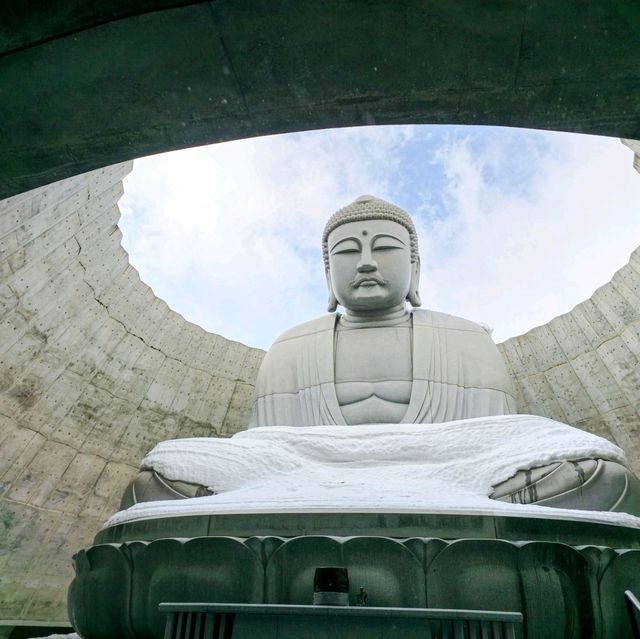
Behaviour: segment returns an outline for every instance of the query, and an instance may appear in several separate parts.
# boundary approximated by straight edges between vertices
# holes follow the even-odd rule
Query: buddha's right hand
[[[598,459],[584,459],[575,461],[561,461],[525,470],[520,470],[507,480],[495,485],[490,497],[497,500],[521,504],[533,504],[554,507],[584,510],[617,511],[636,515],[640,515],[640,482],[631,471],[621,464],[613,461]]]
[[[125,490],[120,505],[121,511],[141,502],[192,498],[216,494],[212,490],[202,485],[176,480],[169,480],[156,471],[149,469],[142,469],[130,483]]]

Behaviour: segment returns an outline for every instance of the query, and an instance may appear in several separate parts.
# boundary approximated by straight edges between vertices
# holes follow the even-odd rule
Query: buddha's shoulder
[[[327,315],[290,328],[278,337],[268,350],[262,363],[258,376],[259,393],[290,392],[297,392],[300,382],[298,371],[300,362],[317,356],[331,352],[336,315]],[[317,340],[327,340],[319,349]]]
[[[333,331],[335,326],[336,318],[336,314],[327,314],[327,315],[308,321],[290,328],[285,331],[275,340],[273,345],[282,344],[303,339],[314,336],[327,331]]]
[[[414,326],[425,326],[437,329],[461,331],[466,331],[489,337],[489,333],[484,327],[477,323],[470,320],[453,315],[431,310],[421,309],[413,309],[414,322]]]

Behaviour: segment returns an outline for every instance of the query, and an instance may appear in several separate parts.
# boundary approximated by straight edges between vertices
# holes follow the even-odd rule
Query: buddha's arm
[[[149,469],[144,469],[139,471],[137,475],[126,488],[120,503],[120,510],[124,510],[138,503],[152,501],[176,499],[181,499],[211,495],[216,493],[203,485],[176,480],[169,480],[156,471]]]
[[[520,470],[507,480],[493,487],[491,498],[512,503],[529,504],[585,510],[617,511],[640,515],[640,482],[629,469],[617,462],[600,459],[581,459],[583,460],[557,462],[525,470]]]

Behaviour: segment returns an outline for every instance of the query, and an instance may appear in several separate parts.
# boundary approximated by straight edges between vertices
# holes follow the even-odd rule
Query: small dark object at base
[[[364,587],[360,587],[357,595],[356,604],[358,606],[365,606],[367,605],[368,593]]]
[[[347,569],[342,567],[319,567],[315,569],[314,582],[314,586],[313,605],[349,606],[349,582]]]

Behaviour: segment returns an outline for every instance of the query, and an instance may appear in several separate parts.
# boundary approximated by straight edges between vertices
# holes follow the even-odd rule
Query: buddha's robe
[[[413,378],[410,399],[402,423],[432,423],[513,413],[517,411],[510,378],[498,349],[485,329],[471,321],[437,312],[415,309],[412,313],[412,358]],[[334,348],[336,324],[340,318],[337,314],[322,317],[292,328],[279,337],[266,354],[257,378],[255,399],[250,427],[278,425],[303,426],[345,423],[336,394]]]

